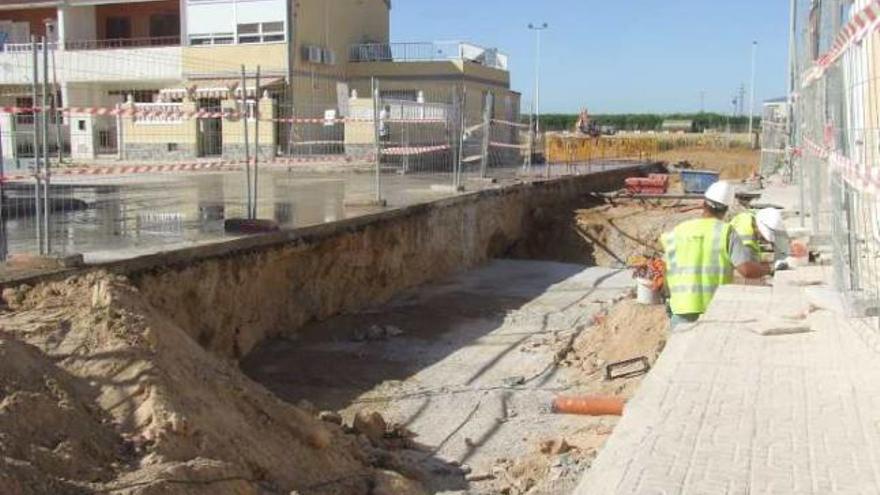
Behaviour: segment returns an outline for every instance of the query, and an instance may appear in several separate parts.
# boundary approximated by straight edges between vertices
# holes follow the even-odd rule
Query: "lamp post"
[[[540,98],[539,94],[540,90],[540,60],[541,38],[541,32],[549,28],[548,23],[544,22],[540,24],[534,24],[530,23],[528,26],[529,29],[535,31],[536,37],[535,77],[534,106],[534,111],[536,120],[535,125],[535,132],[540,134]]]
[[[758,42],[753,40],[752,47],[751,74],[749,109],[749,123],[748,127],[750,144],[752,139],[753,127],[754,105],[755,95],[756,59],[758,47]]]

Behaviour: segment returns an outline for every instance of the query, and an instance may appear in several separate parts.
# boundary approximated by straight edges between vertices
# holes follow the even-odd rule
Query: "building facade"
[[[61,116],[51,116],[48,137],[50,148],[60,146],[76,161],[86,162],[103,158],[176,161],[204,157],[241,157],[246,140],[265,158],[305,153],[358,153],[371,142],[345,129],[352,109],[364,106],[357,101],[370,97],[373,81],[379,81],[381,98],[411,105],[451,103],[453,91],[471,95],[463,105],[469,119],[479,119],[488,94],[492,93],[493,115],[514,121],[518,118],[519,95],[511,90],[506,56],[497,50],[466,43],[392,43],[390,39],[391,0],[72,0],[44,1],[0,0],[0,107],[0,147],[5,163],[20,164],[22,158],[33,154],[34,107],[42,107],[42,81],[48,81],[46,100]],[[32,37],[47,39],[46,45],[31,46]],[[241,119],[251,120],[246,135]],[[34,101],[34,78],[39,82]]]

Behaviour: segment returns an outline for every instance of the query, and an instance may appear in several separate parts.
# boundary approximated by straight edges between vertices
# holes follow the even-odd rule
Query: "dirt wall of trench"
[[[307,322],[384,303],[399,291],[477,266],[493,257],[561,258],[570,261],[589,261],[589,252],[578,259],[578,253],[554,253],[560,244],[556,230],[566,228],[547,223],[560,212],[570,217],[576,208],[590,202],[589,192],[619,189],[626,177],[646,173],[651,167],[612,171],[586,177],[572,177],[491,190],[321,226],[141,258],[104,267],[129,276],[153,306],[172,319],[208,350],[233,360],[244,356],[265,338],[296,331]]]

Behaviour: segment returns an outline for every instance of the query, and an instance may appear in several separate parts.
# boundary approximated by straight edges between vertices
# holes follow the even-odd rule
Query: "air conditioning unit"
[[[304,45],[302,49],[302,55],[303,59],[310,63],[322,63],[322,51],[321,47],[312,45]]]
[[[336,54],[332,49],[328,49],[324,48],[322,52],[322,62],[327,65],[336,65]]]

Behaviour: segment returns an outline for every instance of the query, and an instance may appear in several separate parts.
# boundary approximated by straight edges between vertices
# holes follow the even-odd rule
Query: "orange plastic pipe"
[[[563,414],[572,414],[594,416],[622,416],[625,403],[623,399],[614,397],[594,396],[584,396],[582,397],[559,397],[555,398],[552,404],[553,412]]]

